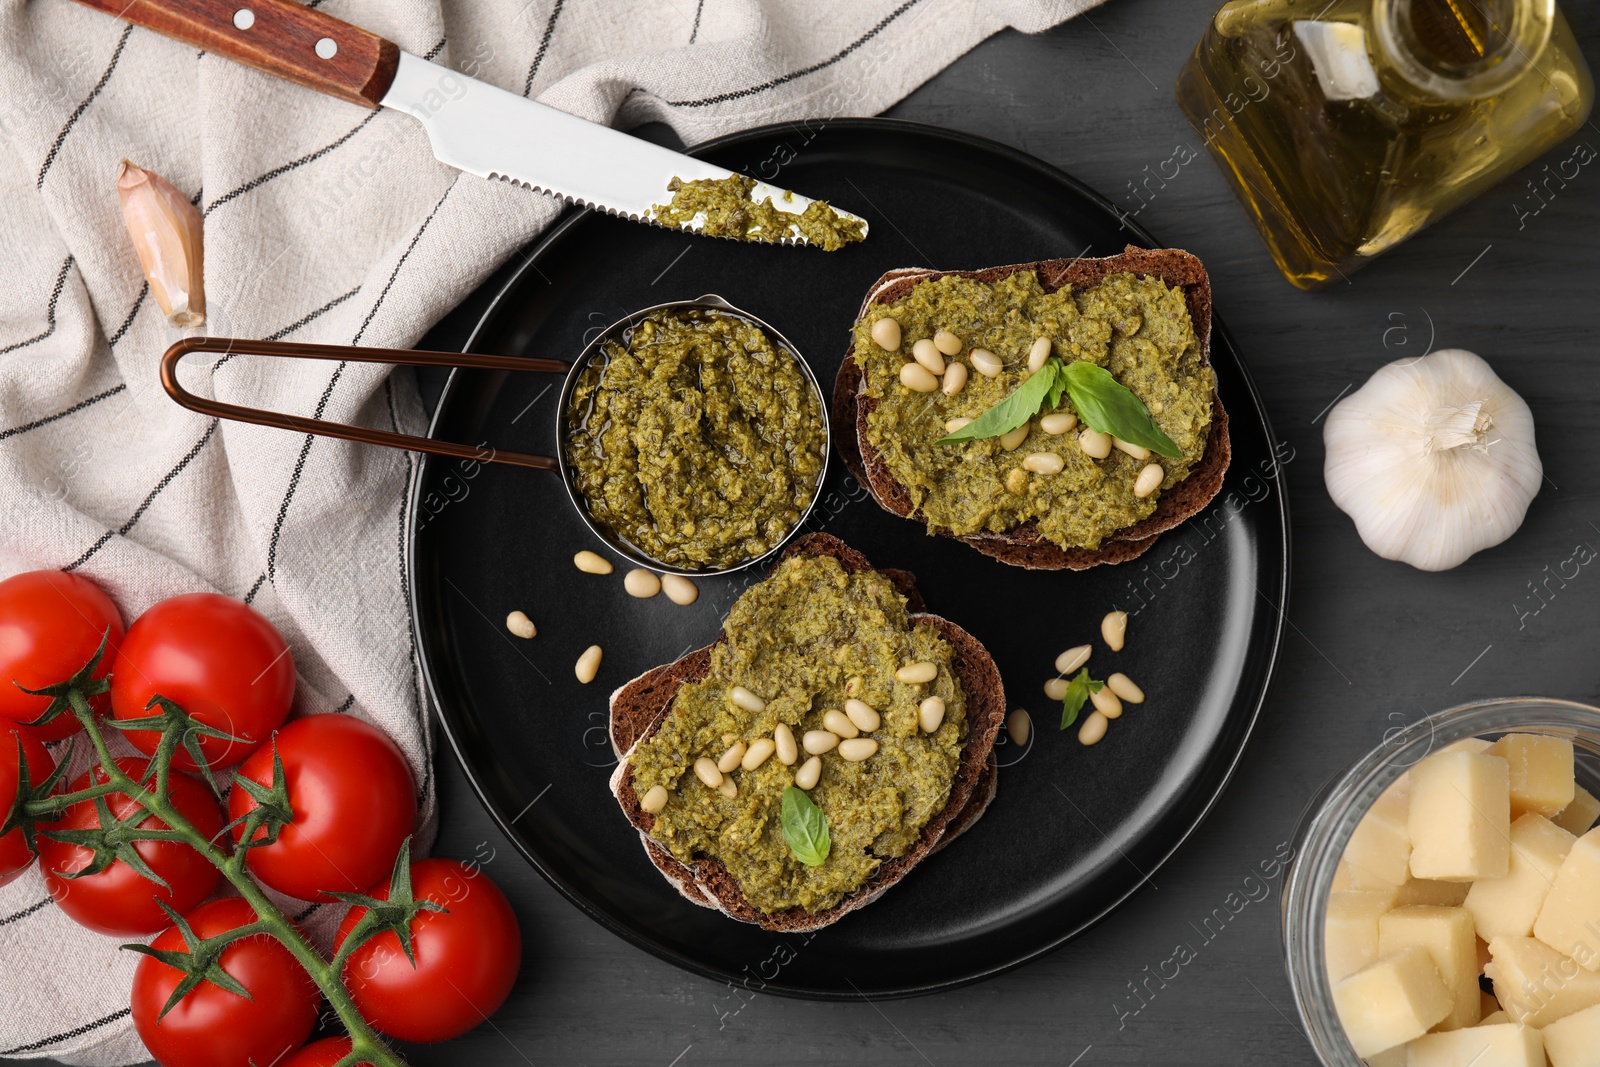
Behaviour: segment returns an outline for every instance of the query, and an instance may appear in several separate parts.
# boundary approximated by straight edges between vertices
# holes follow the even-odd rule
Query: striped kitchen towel
[[[205,217],[206,334],[405,347],[559,214],[563,205],[528,191],[459,174],[433,160],[420,126],[397,112],[371,112],[286,84],[64,0],[0,0],[0,502],[0,576],[41,567],[81,571],[108,589],[130,621],[158,598],[210,589],[250,601],[288,636],[300,675],[297,713],[345,712],[372,720],[393,735],[411,760],[424,801],[420,844],[431,836],[435,813],[431,742],[406,606],[404,528],[413,456],[204,417],[174,406],[158,384],[156,362],[179,333],[164,321],[145,284],[120,216],[114,181],[122,158],[163,175],[192,197]],[[890,105],[982,39],[1007,26],[1039,32],[1099,0],[448,0],[387,3],[312,0],[310,4],[453,68],[584,117],[625,127],[664,121],[688,143],[778,120],[872,114]],[[33,872],[0,890],[0,1057],[51,1057],[75,1064],[124,1064],[146,1059],[127,1010],[134,955],[66,920]],[[371,365],[191,359],[190,388],[222,400],[417,433],[425,425],[411,377]],[[327,937],[334,908],[304,915],[312,931]]]

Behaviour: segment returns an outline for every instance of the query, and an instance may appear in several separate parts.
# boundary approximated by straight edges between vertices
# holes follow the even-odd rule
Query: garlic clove
[[[1380,368],[1365,385],[1336,404],[1324,422],[1325,482],[1333,502],[1351,516],[1363,541],[1378,555],[1431,571],[1450,569],[1479,551],[1505,541],[1519,527],[1544,475],[1537,452],[1532,415],[1525,402],[1477,354],[1453,348]]]
[[[194,205],[164,178],[124,160],[118,175],[117,188],[125,223],[154,299],[171,324],[182,327],[201,325],[205,320],[202,250],[202,217]]]

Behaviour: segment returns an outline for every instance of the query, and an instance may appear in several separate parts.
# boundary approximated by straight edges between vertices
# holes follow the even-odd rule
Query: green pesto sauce
[[[758,326],[738,316],[702,309],[670,309],[642,319],[622,343],[610,342],[579,376],[568,409],[567,457],[578,490],[596,520],[655,560],[676,566],[722,568],[766,553],[799,523],[817,486],[824,462],[825,436],[819,395],[792,355],[776,346]]]
[[[1033,272],[1018,272],[993,283],[952,276],[926,280],[892,305],[873,305],[855,328],[854,357],[865,373],[865,392],[880,402],[867,418],[867,436],[932,530],[959,535],[1009,531],[1032,519],[1043,537],[1062,548],[1097,548],[1104,538],[1151,515],[1162,492],[1182,481],[1203,455],[1211,422],[1214,372],[1204,361],[1182,290],[1155,279],[1115,273],[1088,290],[1045,293]],[[995,438],[940,445],[948,419],[975,418],[1010,394],[1029,377],[1026,365],[1030,347],[1039,335],[1053,338],[1053,353],[1064,361],[1087,360],[1104,367],[1149,408],[1155,421],[1182,451],[1182,458],[1137,460],[1116,449],[1104,460],[1093,460],[1078,447],[1075,434],[1045,435],[1036,417],[1023,444],[1008,453]],[[969,381],[957,396],[909,391],[898,378],[916,340],[931,337],[942,328],[963,338],[964,348],[954,359],[969,362]],[[870,338],[872,324],[891,315],[902,325],[902,348],[885,352]],[[1155,461],[1168,471],[1159,491],[1142,500],[1132,493],[1139,470]],[[1033,452],[1056,452],[1066,464],[1060,474],[1040,475],[1022,469],[1023,460]],[[971,348],[984,347],[1004,361],[1004,370],[992,380],[970,366]],[[1069,399],[1058,410],[1073,411]]]
[[[967,732],[964,693],[952,669],[952,648],[929,623],[909,621],[904,599],[885,576],[874,572],[848,573],[832,557],[797,556],[784,561],[768,579],[746,591],[733,606],[724,627],[727,642],[713,646],[709,676],[679,689],[661,729],[630,756],[636,793],[662,784],[671,796],[650,834],[683,863],[700,856],[721,859],[752,904],[766,913],[797,906],[810,911],[825,910],[862,885],[884,861],[902,855],[916,842],[924,825],[946,804]],[[822,775],[808,795],[822,810],[832,837],[826,862],[810,868],[791,855],[780,822],[781,796],[807,755],[788,768],[772,756],[755,771],[734,770],[738,796],[729,800],[703,784],[692,769],[696,758],[718,759],[731,747],[726,735],[748,742],[771,735],[779,722],[789,724],[798,742],[806,730],[821,729],[825,711],[842,710],[847,694],[862,699],[881,714],[878,753],[861,762],[847,762],[835,750],[822,755]],[[941,729],[930,736],[918,728],[918,704],[929,695],[941,696],[948,706]],[[905,663],[926,660],[940,668],[934,682],[916,685],[895,681],[894,672]],[[732,704],[726,694],[740,684],[766,701],[766,710],[754,714]]]
[[[759,242],[771,242],[791,237],[791,226],[796,226],[807,241],[827,251],[834,251],[865,238],[864,226],[861,220],[846,218],[824,201],[812,201],[802,213],[787,212],[775,207],[769,197],[757,203],[749,198],[756,181],[741,174],[724,179],[684,181],[673,177],[667,189],[675,194],[669,205],[655,205],[656,220],[670,227],[681,227],[703,212],[705,220],[700,232],[707,235]]]

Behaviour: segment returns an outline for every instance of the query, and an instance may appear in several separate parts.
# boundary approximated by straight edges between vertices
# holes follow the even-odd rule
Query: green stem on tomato
[[[154,791],[125,773],[110,753],[88,701],[75,690],[69,696],[72,709],[93,744],[107,782],[65,796],[73,801],[110,793],[125,794],[168,826],[170,834],[153,830],[151,840],[182,840],[214,865],[253,908],[259,919],[247,929],[274,937],[294,956],[324,995],[348,1031],[356,1061],[379,1067],[407,1067],[406,1061],[394,1053],[360,1013],[340,976],[349,952],[340,951],[332,962],[324,960],[289,918],[283,915],[245,870],[243,849],[228,854],[194,827],[167,799],[171,760],[176,748],[176,737],[164,733],[153,758],[157,771]],[[243,840],[251,840],[261,821],[247,819]],[[358,943],[354,936],[345,942],[346,948]],[[29,804],[30,811],[44,802]]]

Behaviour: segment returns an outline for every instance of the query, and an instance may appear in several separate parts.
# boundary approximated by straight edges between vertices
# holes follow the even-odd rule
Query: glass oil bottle
[[[1555,0],[1233,0],[1219,11],[1178,80],[1177,101],[1230,180],[1282,272],[1294,284],[1308,290],[1339,282],[1380,254],[1496,184],[1575,133],[1586,122],[1593,100],[1593,77]],[[1582,141],[1541,176],[1547,193],[1552,178],[1564,187],[1597,153]]]

